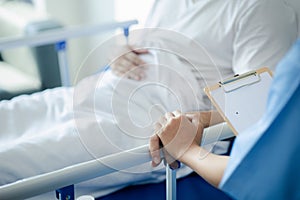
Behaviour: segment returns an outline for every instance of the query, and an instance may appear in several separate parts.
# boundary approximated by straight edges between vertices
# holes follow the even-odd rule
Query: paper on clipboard
[[[232,130],[236,135],[258,121],[262,116],[265,110],[269,91],[271,85],[272,79],[272,72],[267,68],[261,68],[261,69],[232,77],[232,78],[221,81],[216,85],[203,89],[209,98],[228,124]]]

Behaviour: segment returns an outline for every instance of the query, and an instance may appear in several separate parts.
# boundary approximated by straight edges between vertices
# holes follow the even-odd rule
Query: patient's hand
[[[144,68],[140,67],[146,64],[139,56],[140,54],[144,54],[148,53],[148,50],[144,49],[134,49],[130,46],[124,46],[117,52],[122,52],[120,53],[119,53],[113,58],[111,66],[112,72],[118,76],[124,76],[127,78],[137,80],[142,80],[145,76]]]
[[[156,127],[155,134],[151,137],[149,146],[152,158],[152,165],[157,166],[161,161],[159,154],[159,150],[163,145],[163,149],[165,156],[166,160],[171,166],[175,164],[175,160],[181,161],[187,151],[193,146],[199,146],[202,137],[203,129],[204,128],[199,119],[200,115],[196,113],[182,114],[179,110],[171,113],[167,113],[157,122]]]

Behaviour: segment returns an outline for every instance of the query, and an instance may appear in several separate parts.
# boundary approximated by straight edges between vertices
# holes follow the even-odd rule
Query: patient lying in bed
[[[10,183],[21,179],[51,171],[113,153],[148,143],[149,138],[153,133],[152,125],[163,113],[180,108],[183,112],[210,109],[210,105],[202,92],[203,86],[234,74],[243,72],[266,65],[272,68],[295,40],[297,34],[294,13],[279,0],[274,1],[272,5],[256,0],[249,2],[221,1],[197,2],[190,0],[178,0],[177,4],[171,1],[156,1],[153,22],[147,24],[152,27],[165,27],[169,30],[158,29],[138,30],[133,32],[131,36],[138,48],[147,48],[149,52],[141,57],[146,64],[145,71],[145,78],[139,81],[129,79],[123,76],[116,76],[113,72],[109,71],[86,78],[73,88],[58,88],[38,93],[28,96],[21,96],[9,101],[0,102],[0,142],[0,185]],[[82,193],[93,193],[98,196],[109,193],[132,183],[142,183],[160,181],[164,179],[164,172],[156,168],[152,169],[148,163],[127,171],[123,171],[83,183],[78,186]],[[178,10],[178,17],[166,24],[163,17],[155,21],[163,9],[167,14],[169,9]],[[191,172],[190,168],[184,167],[177,172],[181,177]],[[277,12],[265,13],[263,8],[268,6],[275,10],[280,10],[281,16],[277,16]],[[243,18],[238,17],[240,13],[246,14]],[[141,32],[147,36],[140,39]],[[232,20],[226,22],[227,17]]]

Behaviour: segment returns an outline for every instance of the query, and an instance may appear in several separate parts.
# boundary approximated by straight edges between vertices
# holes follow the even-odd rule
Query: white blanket
[[[146,144],[153,133],[153,123],[157,121],[159,117],[167,111],[178,109],[184,111],[197,110],[201,105],[199,87],[193,75],[185,65],[180,62],[176,56],[162,52],[158,53],[153,52],[143,59],[149,63],[145,80],[139,82],[114,76],[110,71],[92,76],[82,81],[74,88],[58,88],[31,95],[20,96],[10,101],[4,101],[0,103],[0,124],[1,128],[0,135],[0,185],[7,184],[28,177],[48,172],[98,157]],[[102,195],[130,184],[135,183],[159,181],[164,179],[163,166],[154,170],[147,162],[145,165],[126,170],[84,183],[78,185],[77,192],[98,195]],[[190,169],[184,167],[177,173],[181,176],[190,173]]]

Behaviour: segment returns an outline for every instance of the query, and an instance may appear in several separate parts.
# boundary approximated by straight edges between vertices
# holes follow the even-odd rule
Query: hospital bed
[[[148,146],[142,146],[140,147],[119,153],[82,163],[59,170],[22,180],[6,185],[0,187],[0,195],[1,199],[22,199],[32,197],[47,192],[55,190],[59,199],[74,199],[74,184],[115,172],[115,169],[127,169],[150,161],[151,159],[149,155]],[[0,51],[4,49],[13,48],[23,45],[34,46],[43,45],[51,43],[55,43],[59,46],[62,46],[61,50],[63,54],[57,58],[62,59],[59,63],[63,64],[59,69],[68,71],[65,59],[66,52],[64,46],[65,44],[63,40],[66,38],[73,38],[87,35],[101,31],[115,29],[120,27],[124,29],[124,33],[126,34],[130,25],[137,23],[135,20],[132,21],[85,27],[79,27],[65,28],[38,34],[39,35],[24,37],[19,37],[0,41]],[[225,139],[233,137],[233,134],[225,124],[223,124],[210,128],[206,129],[202,145],[209,144]],[[166,175],[167,179],[166,184],[167,191],[166,196],[167,199],[176,199],[176,171],[172,170],[167,165],[166,170]],[[61,78],[68,84],[68,74],[64,73]],[[106,166],[117,166],[113,168]]]
[[[74,189],[73,185],[77,183],[114,172],[115,170],[104,165],[103,162],[118,166],[116,169],[126,169],[150,161],[147,145],[141,147],[120,153],[65,168],[60,170],[15,182],[7,185],[1,186],[0,191],[0,199],[22,199],[30,197],[50,191],[55,190],[59,199],[74,199]],[[64,86],[70,86],[70,80],[68,70],[68,66],[66,50],[66,43],[65,38],[69,39],[91,35],[109,30],[113,30],[119,28],[123,29],[125,37],[128,37],[129,27],[137,23],[136,19],[131,21],[82,27],[70,27],[68,28],[60,27],[58,23],[50,20],[23,25],[29,34],[25,36],[21,34],[14,37],[5,38],[0,41],[0,49],[5,58],[7,50],[24,46],[31,47],[37,55],[41,49],[49,58],[44,60],[41,57],[36,59],[44,62],[38,64],[43,66],[55,63],[58,67],[58,74],[53,75],[59,78],[59,84],[51,86],[53,87],[61,85]],[[174,190],[175,192],[176,174],[167,166],[168,188],[171,189],[167,194],[169,200],[175,198]],[[41,82],[36,89],[30,90],[18,91],[21,93],[40,91]],[[128,165],[124,165],[122,161],[125,157]],[[132,157],[132,154],[140,156]],[[17,95],[18,93],[13,94]]]
[[[150,163],[151,159],[147,145],[129,150],[89,161],[64,168],[59,170],[25,179],[9,184],[0,187],[0,195],[1,199],[22,199],[31,197],[51,191],[56,191],[58,199],[75,199],[74,185],[81,182],[101,176],[107,175],[116,171],[116,169],[121,170],[126,169],[148,162]],[[226,124],[222,123],[212,127],[205,129],[203,137],[202,145],[211,144],[234,136],[232,132]],[[176,170],[171,170],[167,165],[166,170],[166,199],[171,200],[176,200]]]
[[[75,199],[74,190],[74,184],[100,176],[114,172],[114,170],[101,163],[109,163],[113,165],[118,169],[124,169],[148,162],[151,160],[147,146],[141,146],[141,147],[116,154],[111,155],[72,166],[67,167],[63,169],[49,173],[26,179],[11,184],[5,185],[0,187],[0,195],[1,199],[22,199],[32,197],[50,191],[56,191],[60,199]],[[50,41],[54,43],[63,39],[61,33],[46,39],[44,34],[40,35],[40,37],[26,37],[25,39],[22,37],[12,40],[2,41],[0,47],[0,51],[4,49],[11,48],[18,46],[15,41],[28,43],[31,46],[43,45]],[[225,124],[221,124],[205,130],[204,137],[205,139],[202,145],[213,143],[225,139],[233,137],[233,134]],[[167,187],[166,199],[176,199],[176,178],[175,180],[176,171],[172,171],[167,166],[166,170],[167,176]],[[90,27],[90,30],[97,30],[95,31],[110,29],[120,27],[127,27],[128,23],[111,25],[96,27]],[[68,30],[73,33],[77,31],[79,34],[70,35],[73,37],[77,37],[80,35],[84,35],[89,33],[82,32],[78,29],[74,30]],[[290,0],[295,2],[296,6],[296,10],[300,10],[299,2],[297,5],[297,0]],[[64,59],[64,54],[61,54],[62,59]],[[122,161],[126,158],[127,162]],[[64,79],[69,80],[66,76]]]

